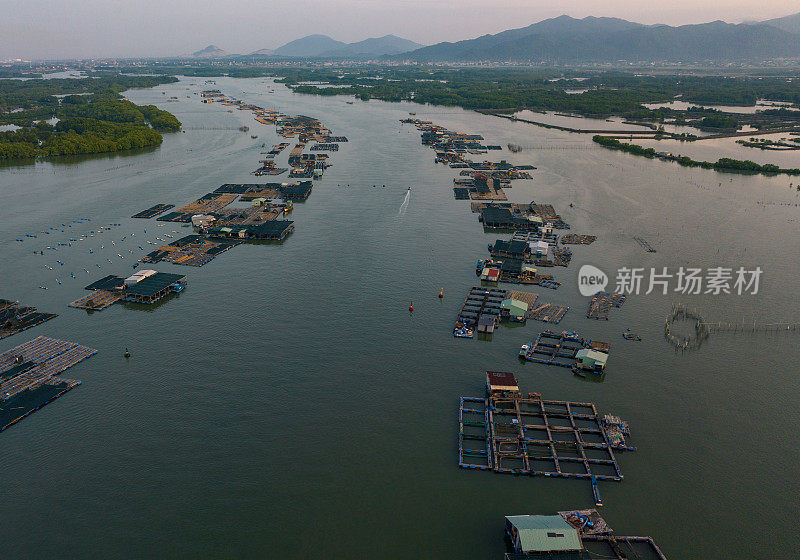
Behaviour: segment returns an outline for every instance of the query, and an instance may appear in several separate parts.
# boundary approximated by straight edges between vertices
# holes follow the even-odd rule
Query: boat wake
[[[407,191],[398,213],[398,217],[404,215],[408,207],[408,206],[410,199],[411,192],[410,187],[408,191]]]

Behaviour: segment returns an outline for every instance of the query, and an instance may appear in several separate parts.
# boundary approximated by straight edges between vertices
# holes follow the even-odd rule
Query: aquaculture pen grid
[[[582,402],[543,400],[538,394],[505,393],[484,398],[462,397],[459,410],[459,467],[486,470],[502,473],[585,479],[594,481],[603,480],[622,481],[623,475],[594,404]]]

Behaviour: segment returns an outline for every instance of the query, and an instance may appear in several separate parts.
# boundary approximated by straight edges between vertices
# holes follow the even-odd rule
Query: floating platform
[[[319,151],[334,152],[339,150],[339,145],[336,143],[321,143],[313,145],[310,149],[310,151]]]
[[[172,208],[174,208],[174,204],[170,204],[160,203],[162,204],[157,204],[130,217],[134,218],[147,219],[152,218]]]
[[[251,172],[254,176],[277,176],[282,174],[289,170],[286,168],[280,168],[268,166],[263,166]]]
[[[590,235],[566,234],[561,237],[561,242],[564,244],[581,244],[588,245],[596,241],[597,237]]]
[[[610,292],[600,292],[590,298],[586,314],[586,318],[601,319],[608,320],[611,307],[619,308],[623,305],[626,299],[626,295]]]
[[[611,560],[629,560],[633,559],[668,560],[651,537],[603,535],[586,535],[581,537],[585,550],[594,558],[601,558]]]
[[[96,353],[96,350],[66,341],[44,337],[39,337],[0,354],[0,431],[4,430],[70,390],[82,382],[59,378],[58,374]]]
[[[185,275],[149,271],[150,275],[143,277],[133,284],[126,284],[126,278],[121,276],[109,275],[85,287],[86,290],[93,291],[92,295],[78,299],[70,303],[70,307],[92,310],[102,310],[117,301],[123,301],[136,303],[151,304],[172,293],[177,293],[185,289],[187,282]]]
[[[19,304],[19,301],[15,301],[0,299],[0,339],[2,339],[36,326],[45,322],[58,316],[58,314],[41,312],[34,307],[23,306]]]
[[[603,481],[622,481],[623,476],[612,445],[607,436],[594,403],[545,400],[537,393],[522,393],[514,391],[494,391],[484,398],[461,397],[459,409],[459,466],[463,468],[485,470],[508,474],[568,478]]]
[[[215,239],[253,240],[280,241],[284,239],[294,230],[294,222],[290,220],[273,220],[254,225],[241,225],[225,227],[214,227],[208,230],[208,235]]]
[[[607,535],[612,533],[613,531],[596,509],[584,509],[578,510],[561,511],[557,512],[561,517],[576,529],[581,537],[588,535]]]
[[[570,307],[548,303],[544,303],[529,309],[528,316],[532,319],[548,323],[557,324],[562,320],[568,311]]]
[[[465,187],[454,187],[453,189],[454,195],[455,200],[470,200],[470,196],[469,189]]]
[[[575,365],[577,354],[579,350],[590,347],[590,343],[575,333],[565,331],[558,334],[547,330],[538,335],[534,341],[523,345],[520,351],[520,356],[528,361],[571,368]]]
[[[238,196],[234,194],[214,192],[205,195],[199,199],[167,214],[161,216],[156,219],[160,221],[186,223],[190,223],[192,215],[201,214],[207,214],[215,212],[221,209],[235,201]]]
[[[475,331],[489,334],[493,333],[500,320],[500,303],[509,296],[506,290],[494,288],[473,287],[469,291],[467,296],[458,313],[453,332],[455,337],[464,338],[471,338]]]
[[[162,246],[141,258],[138,262],[149,263],[164,261],[179,265],[200,267],[205,265],[219,255],[243,242],[233,239],[207,239],[200,235],[192,234],[179,239],[167,245]]]
[[[552,245],[556,244],[559,238],[558,234],[551,231],[545,231],[541,229],[536,231],[517,231],[513,233],[510,241],[521,241],[529,244],[541,241],[547,242],[547,243]]]
[[[92,293],[69,303],[69,307],[84,309],[92,311],[99,311],[105,309],[114,303],[124,298],[124,296],[120,291],[98,290],[93,291]]]

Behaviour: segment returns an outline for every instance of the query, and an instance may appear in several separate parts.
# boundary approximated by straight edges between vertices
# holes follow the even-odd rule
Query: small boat
[[[473,330],[467,327],[464,327],[454,330],[453,335],[457,338],[472,338],[474,333],[473,334]]]

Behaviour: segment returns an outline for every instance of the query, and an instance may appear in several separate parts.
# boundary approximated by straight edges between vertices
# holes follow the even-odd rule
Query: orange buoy
[[[413,312],[414,308],[413,306],[413,302],[412,300],[409,307],[409,311],[412,312]]]
[[[440,299],[443,298],[443,287],[440,291],[439,296],[438,296]]]

